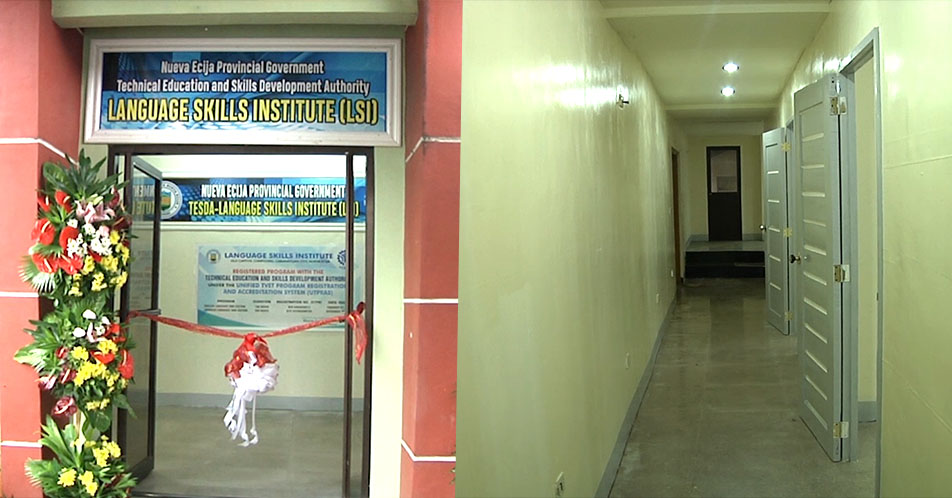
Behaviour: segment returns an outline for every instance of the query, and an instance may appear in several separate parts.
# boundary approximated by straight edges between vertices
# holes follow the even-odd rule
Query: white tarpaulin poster
[[[284,246],[200,245],[198,257],[198,282],[197,303],[199,324],[230,328],[249,328],[273,330],[339,315],[346,314],[346,250],[342,239],[339,243],[309,246]],[[356,254],[354,274],[355,303],[363,299],[363,252],[361,247],[355,247]]]

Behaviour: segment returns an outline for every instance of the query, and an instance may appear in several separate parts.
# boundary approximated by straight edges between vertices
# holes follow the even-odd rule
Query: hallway
[[[708,497],[770,496],[787,497],[812,496],[865,497],[874,495],[876,423],[860,425],[860,459],[836,465],[829,460],[797,414],[799,394],[796,338],[784,336],[766,324],[763,279],[729,280],[696,280],[681,288],[648,387],[626,447],[612,491],[611,497]]]

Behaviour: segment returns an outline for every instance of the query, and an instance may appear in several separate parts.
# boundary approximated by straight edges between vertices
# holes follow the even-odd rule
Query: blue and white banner
[[[346,313],[346,252],[342,240],[338,243],[310,246],[279,246],[199,245],[198,263],[197,324],[234,328],[252,328],[273,330],[318,320]],[[358,246],[354,274],[355,302],[363,300],[363,252]]]
[[[322,178],[186,178],[164,180],[162,187],[162,221],[183,222],[248,222],[269,223],[284,222],[307,223],[345,223],[347,214],[345,179],[338,177]],[[366,222],[366,178],[355,178],[354,195],[354,217],[356,223]]]
[[[261,40],[247,39],[173,40],[92,40],[89,93],[87,97],[87,142],[277,144],[399,145],[400,129],[399,76],[399,40]]]

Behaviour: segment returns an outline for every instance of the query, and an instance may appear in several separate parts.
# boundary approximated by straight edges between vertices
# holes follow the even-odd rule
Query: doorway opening
[[[673,221],[674,225],[674,248],[675,250],[674,269],[677,284],[683,283],[682,256],[680,218],[680,207],[679,192],[680,188],[679,177],[679,152],[675,149],[671,147],[672,183]]]
[[[133,495],[240,498],[266,496],[368,496],[369,489],[373,286],[373,148],[338,147],[142,146],[110,146],[111,167],[127,179],[126,201],[133,213],[132,265],[121,303],[123,318],[131,311],[153,313],[243,333],[263,333],[348,313],[365,301],[368,339],[361,365],[354,364],[355,340],[347,325],[327,326],[267,341],[280,369],[276,389],[258,397],[255,411],[248,405],[249,428],[257,421],[257,444],[240,447],[222,421],[234,390],[221,371],[240,341],[200,335],[137,318],[130,322],[130,336],[136,341],[137,381],[127,392],[136,417],[120,411],[115,430],[128,464],[140,482]]]
[[[707,150],[708,220],[708,240],[713,241],[742,241],[742,209],[740,188],[741,184],[741,148],[737,146],[708,146]]]

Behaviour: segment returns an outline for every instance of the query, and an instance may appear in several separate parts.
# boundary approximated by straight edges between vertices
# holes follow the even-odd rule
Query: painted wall
[[[674,295],[671,190],[669,126],[661,103],[640,62],[604,19],[597,1],[511,1],[463,3],[462,147],[461,153],[457,467],[457,497],[553,496],[557,476],[564,472],[565,496],[592,496],[596,491],[628,407],[648,361],[661,324]],[[631,104],[621,110],[615,103],[618,90],[629,93]]]
[[[702,239],[708,236],[707,177],[707,147],[716,146],[741,146],[741,200],[742,232],[745,237],[760,237],[759,227],[762,222],[762,187],[761,182],[762,172],[761,135],[696,136],[689,136],[690,159],[687,164],[687,178],[691,201],[690,208],[690,232],[697,239],[699,235]]]
[[[859,290],[859,307],[858,326],[859,334],[858,396],[860,401],[877,401],[878,303],[878,256],[877,175],[877,153],[875,147],[874,91],[873,64],[870,60],[855,74],[856,112],[856,125],[858,212],[859,268],[856,285]],[[861,415],[861,420],[868,419],[870,414]]]
[[[374,370],[371,458],[371,496],[390,497],[399,489],[401,451],[403,380],[404,267],[404,157],[402,148],[375,148],[376,185],[375,192],[376,214],[375,235]],[[226,26],[209,25],[170,28],[148,27],[85,30],[85,38],[174,37],[389,37],[403,38],[404,27],[355,26]],[[106,147],[80,143],[92,157],[105,157]],[[84,61],[84,80],[88,61]]]
[[[943,1],[833,1],[832,10],[813,43],[804,52],[780,100],[775,124],[783,123],[792,115],[793,92],[837,67],[873,28],[879,26],[882,46],[882,106],[884,189],[884,314],[882,456],[882,496],[946,496],[952,485],[952,398],[947,380],[952,376],[952,364],[947,360],[952,342],[946,310],[952,298],[952,260],[947,256],[951,239],[947,228],[952,220],[952,121],[948,120],[952,112],[952,67],[947,62],[946,47],[952,45],[952,31],[947,28],[952,15],[952,3]]]
[[[304,246],[318,244],[344,243],[344,232],[279,232],[249,229],[239,231],[201,231],[164,228],[161,236],[160,299],[163,315],[193,321],[197,320],[198,248],[202,245],[232,245],[239,241],[244,246]],[[233,389],[222,374],[222,367],[230,358],[238,342],[187,332],[160,324],[158,335],[157,395],[160,403],[182,404],[205,406],[222,406],[223,397],[230,397]],[[271,340],[269,345],[280,366],[280,379],[277,387],[260,401],[267,407],[268,397],[291,397],[296,399],[286,401],[293,407],[301,409],[334,409],[343,397],[344,360],[342,356],[344,336],[341,328],[324,328]],[[355,364],[355,398],[362,397],[363,369]],[[355,234],[355,247],[361,247],[364,242],[363,233]],[[363,251],[357,249],[359,259]]]

